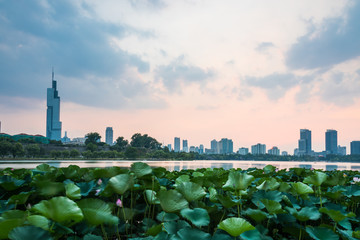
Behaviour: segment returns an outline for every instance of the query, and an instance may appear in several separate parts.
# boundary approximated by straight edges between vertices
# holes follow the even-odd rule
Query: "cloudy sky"
[[[268,148],[275,146],[292,153],[297,144],[300,127],[312,130],[314,151],[324,150],[326,129],[338,129],[339,144],[349,147],[350,141],[360,140],[360,1],[350,0],[241,0],[214,1],[210,0],[140,0],[72,1],[22,0],[14,1],[0,0],[0,120],[2,124],[2,131],[11,134],[24,133],[45,135],[46,109],[46,88],[51,87],[51,68],[54,67],[61,101],[61,122],[69,137],[80,137],[95,130],[103,136],[107,126],[113,126],[115,137],[122,136],[128,139],[136,132],[146,133],[165,144],[172,143],[175,136],[188,140],[190,145],[204,144],[208,148],[212,139],[231,138],[234,142],[234,148],[250,146],[259,142],[266,144]]]

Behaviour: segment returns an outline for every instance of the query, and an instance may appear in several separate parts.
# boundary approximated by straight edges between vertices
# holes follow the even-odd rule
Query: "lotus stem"
[[[320,200],[320,206],[322,209],[322,199],[321,186],[318,187],[318,188]]]
[[[126,216],[124,208],[124,206],[122,206],[123,214],[124,218],[125,226],[126,235],[128,235],[128,231],[127,226]],[[121,201],[123,202],[123,194],[121,197]]]
[[[300,227],[299,240],[303,239],[302,238],[302,229]]]
[[[108,240],[108,238],[105,230],[103,224],[101,224],[101,229],[104,236],[105,240]]]

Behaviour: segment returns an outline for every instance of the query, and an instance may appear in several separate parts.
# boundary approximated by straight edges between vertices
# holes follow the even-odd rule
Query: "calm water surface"
[[[184,161],[161,161],[145,160],[139,162],[144,162],[153,167],[163,167],[170,171],[178,171],[184,169],[213,168],[222,168],[226,169],[237,168],[245,169],[252,168],[262,168],[269,164],[281,169],[287,169],[295,167],[310,168],[326,170],[360,170],[360,163],[334,162],[306,162],[284,161],[253,161],[249,160],[245,161],[206,160]],[[129,161],[97,160],[22,160],[4,160],[0,162],[0,168],[26,168],[31,169],[43,163],[45,163],[57,167],[66,167],[70,165],[77,165],[83,168],[88,167],[109,167],[113,166],[124,167],[130,167],[131,164],[138,161]]]

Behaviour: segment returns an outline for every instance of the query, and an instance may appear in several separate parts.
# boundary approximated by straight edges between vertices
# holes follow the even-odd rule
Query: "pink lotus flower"
[[[100,178],[97,182],[98,185],[101,185],[102,184],[102,180]]]
[[[119,199],[117,199],[116,204],[118,207],[123,207],[122,201]]]
[[[353,180],[355,182],[360,182],[360,178],[356,177],[354,177]]]
[[[100,193],[101,189],[96,189],[95,197],[96,195],[97,197]]]

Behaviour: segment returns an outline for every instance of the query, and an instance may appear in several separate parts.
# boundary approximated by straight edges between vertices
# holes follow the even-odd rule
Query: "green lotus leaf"
[[[289,184],[290,183],[285,182],[281,182],[279,187],[278,190],[278,191],[288,193],[291,188]]]
[[[161,223],[162,224],[158,224],[151,227],[146,231],[146,234],[151,236],[155,236],[159,234],[162,230],[163,228],[163,224]]]
[[[171,234],[175,234],[180,230],[184,228],[190,228],[190,226],[186,221],[180,220],[178,221],[173,221],[165,222],[164,225],[164,229],[167,233]]]
[[[181,216],[188,220],[194,225],[198,227],[205,226],[209,225],[210,221],[210,218],[208,213],[205,209],[201,208],[196,208],[192,209],[186,208],[187,209],[182,209],[180,212]]]
[[[19,188],[24,184],[25,184],[25,180],[21,180],[7,175],[4,175],[0,177],[0,186],[4,188],[4,189],[8,191],[12,191]]]
[[[119,217],[123,220],[126,221],[130,220],[134,217],[135,213],[132,209],[128,208],[123,208],[120,213]],[[125,216],[124,214],[125,212]]]
[[[261,222],[269,217],[268,213],[267,213],[263,211],[258,209],[253,209],[249,208],[243,213],[246,215],[250,217],[258,223],[260,223]]]
[[[184,228],[180,230],[179,230],[176,235],[175,238],[171,238],[174,240],[185,240],[194,239],[209,240],[211,239],[211,235],[208,233],[206,233],[197,229],[189,228]]]
[[[340,172],[331,172],[333,173],[329,176],[328,177],[325,183],[326,184],[332,186],[341,186],[346,184],[347,180],[343,173],[339,171]]]
[[[70,179],[79,177],[78,171],[80,170],[80,167],[76,165],[71,165],[65,168],[61,168],[62,172],[63,172],[65,177],[67,178],[65,179]]]
[[[211,240],[233,240],[234,238],[222,231],[220,232],[221,231],[216,231]]]
[[[36,211],[46,217],[62,224],[66,225],[72,222],[78,222],[82,220],[84,216],[81,210],[75,202],[66,197],[54,197],[49,200],[44,200],[37,204],[33,206],[32,210]]]
[[[328,176],[324,173],[319,171],[315,171],[314,174],[313,174],[309,176],[304,179],[304,183],[311,184],[315,185],[313,186],[318,186],[322,185],[322,183],[326,181],[327,177]]]
[[[237,205],[237,201],[236,203],[230,196],[224,195],[226,196],[218,194],[217,197],[217,198],[220,202],[225,208],[231,208],[236,205]]]
[[[355,214],[351,212],[351,213],[344,214],[340,211],[339,210],[329,209],[324,207],[319,209],[319,212],[327,214],[327,215],[337,223],[347,218],[348,217],[354,217],[355,215]]]
[[[78,201],[77,203],[83,213],[84,217],[84,218],[89,224],[93,226],[97,226],[101,224],[105,224],[114,225],[118,223],[118,219],[117,217],[112,215],[112,210],[110,206],[105,202],[99,199],[94,199],[89,198]]]
[[[92,171],[93,179],[106,178],[111,178],[118,175],[123,174],[128,174],[129,170],[127,169],[117,167],[113,166],[115,167],[100,168],[96,168]]]
[[[350,186],[347,186],[346,188],[346,192],[343,194],[346,195],[348,197],[357,196],[355,197],[360,196],[360,186],[355,184],[354,184]]]
[[[188,175],[183,175],[179,176],[178,178],[176,178],[175,182],[175,186],[176,186],[184,182],[190,182],[190,176]]]
[[[203,173],[195,171],[195,172],[192,173],[192,175],[194,178],[197,177],[202,177],[205,175]]]
[[[179,216],[173,213],[167,213],[163,211],[161,212],[157,215],[156,219],[161,222],[174,221],[179,219]]]
[[[317,208],[315,207],[305,207],[298,211],[296,209],[292,208],[286,207],[286,210],[288,210],[290,214],[300,221],[317,220],[319,219],[321,215]]]
[[[248,240],[272,240],[274,239],[270,237],[262,234],[256,229],[253,230],[245,232],[242,234],[241,235],[241,239]]]
[[[34,226],[20,226],[22,227],[17,227],[12,230],[9,234],[9,239],[14,240],[35,240],[39,239],[44,240],[49,240],[53,239],[48,231],[45,231],[44,229]]]
[[[190,201],[195,201],[200,199],[206,195],[206,193],[203,188],[199,185],[195,183],[191,182],[184,182],[177,185],[176,189],[184,196],[187,201],[192,202]]]
[[[25,221],[26,216],[26,212],[18,210],[12,210],[5,212],[1,215],[0,220],[0,239],[8,239],[8,235],[10,231],[16,227],[21,226]]]
[[[158,198],[157,197],[157,193],[155,191],[149,190],[145,190],[145,194],[147,202],[150,204],[159,204],[160,202]]]
[[[263,169],[266,174],[270,173],[275,172],[276,168],[275,166],[270,165],[266,165]]]
[[[272,178],[270,180],[266,180],[260,185],[256,187],[259,190],[263,190],[268,191],[268,190],[272,191],[277,189],[280,185],[281,184],[277,182],[276,179]]]
[[[133,171],[136,177],[141,178],[143,176],[148,175],[152,173],[152,169],[148,164],[141,162],[136,162],[132,164],[130,170]]]
[[[27,221],[32,225],[39,227],[45,230],[49,230],[49,226],[50,222],[46,217],[39,215],[31,215],[27,217]]]
[[[60,182],[55,182],[47,180],[36,181],[36,185],[40,194],[41,195],[46,196],[48,197],[57,195],[64,191],[64,184]]]
[[[255,179],[254,176],[244,173],[237,171],[231,171],[229,174],[228,179],[224,186],[223,187],[226,191],[227,189],[234,190],[246,190],[247,188],[252,182]]]
[[[272,200],[279,202],[282,200],[282,193],[278,191],[268,191],[260,190],[253,193],[251,201],[259,208],[262,209],[265,207],[263,203],[261,202],[263,199],[267,199]]]
[[[110,178],[109,183],[108,183],[114,191],[118,194],[123,194],[134,185],[133,178],[134,177],[129,174],[120,174],[116,176]]]
[[[73,183],[69,183],[65,185],[66,196],[71,199],[80,199],[81,197],[81,192],[80,188]]]
[[[158,192],[158,197],[160,201],[160,204],[162,208],[165,212],[175,212],[185,208],[188,208],[188,203],[186,199],[184,198],[182,194],[175,190],[171,190],[165,191],[166,190],[162,190]]]
[[[267,199],[262,199],[261,201],[265,206],[265,207],[270,214],[276,214],[281,213],[283,212],[282,207],[280,203],[276,201]]]
[[[248,222],[245,219],[232,217],[233,218],[228,218],[222,221],[218,226],[218,228],[223,230],[230,234],[231,236],[236,237],[247,231],[253,230],[256,228],[253,226]]]
[[[88,196],[88,195],[93,189],[96,185],[95,181],[93,180],[89,182],[82,182],[74,183],[80,188],[80,192],[81,196]]]
[[[22,192],[16,195],[13,195],[9,198],[8,203],[9,204],[25,204],[27,201],[29,197],[33,192],[34,194],[34,191],[30,191],[32,192]]]
[[[301,182],[295,182],[297,183],[292,183],[291,185],[293,190],[294,190],[297,195],[303,195],[307,194],[314,193],[313,189],[309,186]]]
[[[360,239],[360,230],[356,231],[353,231],[352,235],[354,235],[352,236],[358,239]]]
[[[339,236],[335,233],[331,229],[323,227],[317,227],[307,226],[306,229],[306,231],[310,236],[311,237],[316,240],[338,240],[339,238]]]
[[[102,240],[104,239],[100,236],[95,235],[91,234],[88,234],[84,236],[83,240]]]
[[[209,198],[211,202],[216,202],[214,203],[218,202],[217,194],[217,190],[215,188],[211,187],[210,186],[208,190],[209,192]]]
[[[48,172],[52,170],[51,166],[47,164],[43,163],[43,164],[38,165],[35,169],[39,171],[46,172]]]

